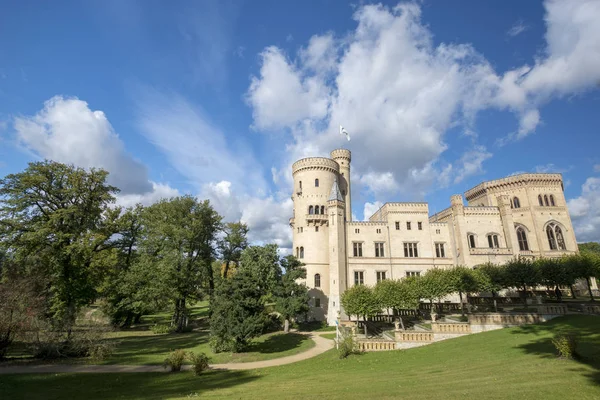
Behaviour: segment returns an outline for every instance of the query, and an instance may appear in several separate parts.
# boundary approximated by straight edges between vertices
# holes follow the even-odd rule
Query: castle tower
[[[328,306],[327,299],[329,292],[329,260],[328,201],[331,188],[336,180],[339,173],[339,164],[332,159],[320,157],[312,157],[299,160],[293,164],[292,169],[294,188],[292,198],[294,205],[294,215],[290,220],[290,225],[293,230],[293,254],[304,263],[307,273],[306,284],[309,289],[310,303],[309,319],[326,320]]]
[[[339,189],[343,197],[345,205],[345,213],[346,221],[352,221],[351,192],[350,168],[351,158],[351,154],[350,150],[344,149],[336,149],[331,152],[331,158],[339,164],[339,178],[338,183]]]
[[[469,246],[466,235],[466,227],[464,219],[464,204],[462,195],[451,195],[451,204],[453,219],[453,224],[455,235],[454,239],[455,243],[455,252],[456,256],[455,262],[464,265],[469,258]]]
[[[340,296],[347,287],[346,266],[347,255],[346,252],[346,226],[345,222],[346,212],[346,206],[338,185],[336,180],[332,185],[328,202],[329,234],[329,292],[327,321],[330,326],[334,325],[339,315],[341,309]]]

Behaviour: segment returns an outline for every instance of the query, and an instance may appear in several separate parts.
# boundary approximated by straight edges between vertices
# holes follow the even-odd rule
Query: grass
[[[327,333],[325,334],[321,334],[320,336],[327,339],[334,340],[336,339],[336,333]]]
[[[376,352],[353,356],[340,361],[335,351],[329,351],[315,358],[289,365],[259,370],[241,371],[211,371],[197,378],[188,372],[175,374],[92,374],[4,375],[0,381],[0,398],[55,399],[182,399],[200,397],[208,399],[250,398],[273,399],[363,399],[367,398],[440,399],[569,399],[588,400],[600,398],[600,318],[591,316],[566,316],[542,324],[501,330],[466,336],[404,351]],[[584,338],[579,350],[583,358],[577,361],[559,359],[551,342],[554,333],[571,329],[577,330]]]

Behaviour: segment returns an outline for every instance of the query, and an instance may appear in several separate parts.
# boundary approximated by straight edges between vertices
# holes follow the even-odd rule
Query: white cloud
[[[511,37],[515,37],[527,30],[529,27],[525,24],[523,20],[519,20],[515,22],[515,24],[507,31],[507,35]]]
[[[137,204],[141,204],[145,206],[151,205],[161,200],[179,196],[180,194],[178,190],[166,184],[151,182],[153,189],[152,191],[144,194],[127,194],[123,195],[121,194],[117,195],[116,205],[124,207],[131,207]]]
[[[596,241],[600,241],[600,178],[594,177],[589,177],[582,186],[581,196],[568,200],[568,206],[578,242]]]
[[[553,163],[547,163],[549,164],[541,165],[536,165],[534,169],[536,173],[564,173],[569,171],[573,168],[571,166],[567,168],[561,168],[557,166]]]
[[[363,214],[363,219],[364,221],[368,221],[370,217],[382,207],[384,203],[379,201],[376,201],[372,203],[367,201],[364,205]]]
[[[485,172],[483,169],[483,162],[492,157],[492,154],[486,150],[485,146],[477,146],[477,147],[463,154],[458,163],[458,169],[453,183],[458,183],[470,176],[483,174]]]

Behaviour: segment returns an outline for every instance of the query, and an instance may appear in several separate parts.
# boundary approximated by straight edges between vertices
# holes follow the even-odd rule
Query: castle
[[[579,251],[563,192],[563,183],[561,174],[521,174],[482,183],[466,192],[466,207],[462,195],[452,195],[450,207],[430,216],[427,202],[386,203],[365,222],[352,221],[350,167],[352,153],[344,148],[331,151],[330,158],[320,157],[303,158],[292,165],[294,187],[293,194],[294,214],[290,221],[293,232],[293,254],[306,264],[307,277],[306,282],[311,297],[310,318],[327,321],[332,326],[341,312],[340,296],[346,288],[356,284],[374,285],[381,280],[422,274],[430,268],[448,268],[454,265],[474,266],[489,262],[501,264],[517,256],[532,258],[561,256]]]

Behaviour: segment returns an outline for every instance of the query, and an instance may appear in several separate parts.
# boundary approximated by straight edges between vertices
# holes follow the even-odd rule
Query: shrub
[[[200,375],[204,371],[209,368],[210,358],[204,353],[196,354],[192,352],[188,352],[188,360],[192,363],[193,367],[193,371],[196,376]]]
[[[571,359],[577,356],[576,349],[578,341],[577,334],[573,332],[569,332],[556,335],[552,342],[556,348],[561,358]]]
[[[169,325],[163,324],[155,324],[151,327],[151,331],[155,334],[166,334],[171,332],[173,330],[172,329]]]
[[[263,329],[263,333],[267,333],[276,332],[282,330],[283,326],[281,318],[279,314],[273,313],[271,313],[267,315],[265,319],[265,323]]]
[[[171,372],[179,372],[186,358],[186,352],[180,349],[171,352],[163,362],[163,366],[165,369],[169,367]]]
[[[103,340],[94,344],[89,348],[88,352],[91,360],[96,362],[101,361],[106,359],[112,355],[117,344],[115,341],[109,341]]]
[[[339,358],[342,359],[347,358],[349,355],[358,353],[357,344],[355,338],[349,330],[340,329],[340,337],[337,343],[337,349]]]
[[[214,353],[230,352],[234,352],[236,348],[236,344],[234,339],[229,337],[221,337],[214,335],[212,335],[209,340],[209,344]]]

